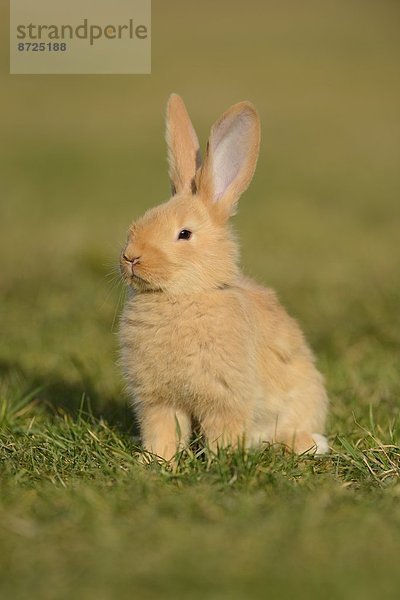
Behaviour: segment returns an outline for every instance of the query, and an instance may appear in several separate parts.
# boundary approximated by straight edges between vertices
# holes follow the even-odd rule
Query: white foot
[[[321,434],[315,433],[311,433],[312,437],[315,443],[315,447],[316,447],[314,454],[317,455],[321,455],[329,453],[329,447],[328,442],[325,436]]]

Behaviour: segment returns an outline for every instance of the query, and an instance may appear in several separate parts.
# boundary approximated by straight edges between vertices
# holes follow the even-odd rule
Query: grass
[[[399,499],[400,447],[395,432],[379,431],[372,421],[370,432],[359,428],[359,441],[349,436],[336,438],[334,452],[327,458],[314,459],[285,455],[279,448],[250,453],[225,451],[215,458],[201,450],[184,452],[174,470],[167,465],[139,466],[137,458],[140,449],[129,434],[118,430],[81,409],[74,417],[62,412],[51,416],[27,397],[3,410],[1,439],[3,459],[1,513],[4,574],[1,585],[2,595],[7,598],[32,597],[45,598],[68,598],[75,594],[82,598],[130,597],[133,585],[137,597],[205,597],[226,598],[265,597],[265,589],[279,597],[295,593],[301,598],[322,593],[328,598],[371,597],[379,592],[386,598],[395,598],[398,591],[397,566],[400,520]]]
[[[149,77],[8,77],[5,11],[1,8],[1,71],[2,103],[0,161],[0,286],[2,325],[0,341],[0,597],[9,599],[193,598],[230,599],[276,597],[397,598],[400,581],[398,562],[400,546],[400,343],[399,148],[398,5],[390,0],[379,3],[360,1],[260,3],[256,10],[231,1],[226,19],[227,2],[179,3],[153,3],[153,74]],[[168,195],[162,122],[166,98],[172,90],[183,94],[204,143],[210,123],[231,103],[249,97],[258,107],[263,123],[262,151],[255,180],[242,200],[236,226],[242,239],[244,268],[248,274],[277,289],[284,304],[301,322],[326,378],[331,404],[328,431],[332,454],[318,459],[285,455],[279,448],[250,453],[225,452],[214,458],[195,446],[181,456],[177,467],[140,465],[141,449],[116,362],[116,324],[123,295],[113,269],[130,220]]]

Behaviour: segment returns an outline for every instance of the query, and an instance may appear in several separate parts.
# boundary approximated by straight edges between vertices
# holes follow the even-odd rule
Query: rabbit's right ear
[[[168,150],[169,175],[171,181],[172,193],[193,192],[196,172],[201,164],[201,159],[199,142],[182,98],[176,94],[172,94],[169,99],[167,106],[166,123],[166,138]]]
[[[203,198],[213,215],[219,220],[224,221],[235,213],[238,199],[248,186],[253,176],[258,157],[260,141],[260,123],[257,111],[251,103],[245,101],[237,104],[228,109],[212,127],[208,143],[205,161],[200,173],[199,190]]]

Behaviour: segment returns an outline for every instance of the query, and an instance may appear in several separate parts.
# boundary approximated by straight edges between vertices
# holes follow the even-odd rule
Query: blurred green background
[[[270,597],[397,598],[400,527],[399,492],[400,192],[400,3],[396,0],[271,0],[250,2],[153,0],[151,76],[9,76],[8,71],[8,10],[5,0],[0,0],[0,295],[1,325],[0,348],[0,462],[3,491],[0,495],[0,581],[6,597],[71,598],[169,597],[228,598]],[[291,313],[299,319],[317,355],[332,402],[327,434],[335,451],[323,461],[288,458],[269,451],[255,458],[239,457],[209,463],[188,460],[174,476],[168,469],[148,472],[137,465],[131,434],[133,424],[117,363],[117,318],[124,295],[115,268],[130,220],[169,196],[164,137],[164,107],[171,91],[183,95],[204,147],[211,123],[232,103],[248,98],[259,108],[263,130],[261,153],[255,180],[242,199],[235,224],[242,240],[244,271],[276,289]],[[76,413],[84,393],[96,416],[105,416],[113,429]]]
[[[169,197],[164,138],[164,114],[167,97],[173,90],[183,96],[204,146],[212,122],[232,103],[248,98],[258,107],[263,125],[261,154],[254,183],[242,199],[236,223],[242,241],[245,272],[276,288],[289,310],[300,319],[325,371],[334,401],[332,412],[338,416],[361,391],[354,406],[386,402],[392,412],[399,407],[387,390],[396,377],[392,353],[399,341],[399,230],[400,152],[399,3],[391,0],[226,2],[153,2],[152,76],[8,76],[8,13],[4,2],[1,6],[1,84],[0,179],[1,192],[0,285],[2,308],[1,368],[9,383],[24,388],[46,384],[41,396],[55,404],[76,405],[84,391],[100,411],[125,400],[121,395],[121,379],[115,363],[119,289],[113,271],[129,222],[145,209]],[[376,369],[387,373],[381,384],[375,384]]]

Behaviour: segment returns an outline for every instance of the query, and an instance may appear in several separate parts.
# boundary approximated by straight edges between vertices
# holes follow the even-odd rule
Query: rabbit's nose
[[[132,266],[134,266],[140,262],[140,260],[141,256],[133,257],[129,257],[124,254],[123,257],[127,262],[131,263]]]

